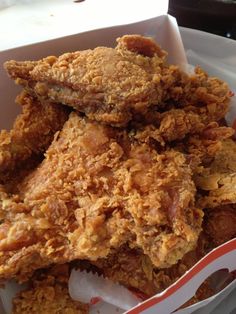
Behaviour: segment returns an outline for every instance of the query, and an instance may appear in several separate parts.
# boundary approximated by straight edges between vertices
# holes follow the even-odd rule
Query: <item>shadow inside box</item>
[[[205,311],[206,312],[204,312],[197,311],[192,314],[236,314],[236,304],[235,300],[236,294],[236,290],[234,290],[220,303],[209,313]]]

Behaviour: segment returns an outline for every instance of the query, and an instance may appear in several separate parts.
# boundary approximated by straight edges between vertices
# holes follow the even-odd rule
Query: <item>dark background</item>
[[[168,13],[176,18],[180,26],[197,29],[205,31],[233,39],[236,39],[236,0],[169,0],[169,9]]]

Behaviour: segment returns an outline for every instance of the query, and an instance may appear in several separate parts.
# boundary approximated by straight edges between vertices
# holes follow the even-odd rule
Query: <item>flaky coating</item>
[[[160,269],[155,267],[148,256],[137,250],[124,246],[114,252],[104,259],[99,259],[93,263],[103,275],[113,281],[121,284],[141,295],[145,299],[163,291],[178,279],[206,254],[205,243],[206,239],[202,232],[199,238],[196,248],[183,256],[183,258],[174,265],[168,268]]]
[[[210,208],[215,207],[226,204],[236,203],[236,144],[234,140],[230,139],[222,141],[222,148],[218,152],[209,166],[205,167],[200,174],[196,176],[195,180],[196,184],[200,191],[204,191],[203,196],[199,198],[199,205],[206,208]]]
[[[125,246],[114,252],[104,259],[99,259],[93,263],[103,275],[113,281],[124,285],[135,292],[144,299],[145,299],[163,291],[183,275],[205,255],[211,250],[220,245],[230,240],[236,236],[236,210],[235,205],[225,205],[211,210],[207,209],[204,217],[203,226],[203,230],[199,237],[196,248],[184,255],[180,261],[171,267],[163,269],[159,269],[154,266],[149,257],[138,250]],[[198,289],[194,297],[189,300],[183,307],[193,304],[209,297],[215,293],[210,281],[209,277]]]
[[[29,284],[29,288],[17,294],[17,295],[13,300],[13,309],[12,314],[89,314],[89,309],[88,305],[82,303],[77,301],[72,300],[69,294],[68,287],[68,281],[69,277],[68,270],[68,265],[62,265],[54,267],[50,269],[34,275]]]
[[[209,159],[212,160],[222,147],[222,141],[231,137],[235,132],[231,127],[221,126],[216,122],[212,122],[206,125],[202,124],[196,116],[196,115],[190,113],[186,115],[184,111],[175,109],[160,115],[159,126],[155,126],[154,124],[148,124],[144,126],[136,123],[134,129],[138,129],[137,139],[138,138],[140,142],[150,142],[155,143],[155,146],[158,151],[163,151],[171,147],[187,155],[190,160],[198,166],[199,164],[204,165],[209,165]]]
[[[21,62],[11,61],[5,62],[5,67],[11,78],[15,79],[17,83],[27,87],[29,91],[36,94],[40,98],[46,99],[68,105],[86,114],[90,119],[116,126],[123,126],[132,120],[136,120],[140,115],[142,121],[149,120],[158,125],[158,113],[176,109],[181,109],[184,115],[181,119],[186,127],[180,129],[180,133],[175,133],[173,127],[176,123],[177,131],[181,121],[175,123],[175,119],[169,120],[171,128],[166,135],[168,140],[175,140],[179,134],[181,139],[186,134],[195,133],[212,121],[217,121],[224,117],[228,110],[231,93],[226,83],[215,77],[209,77],[201,68],[196,68],[194,74],[187,75],[177,66],[166,64],[165,57],[166,53],[151,39],[136,35],[127,35],[118,39],[118,44],[116,48],[99,47],[93,50],[79,51],[65,54],[59,57],[48,57],[37,62],[27,61]],[[171,113],[173,119],[175,114]]]
[[[20,83],[25,84],[32,88],[36,93],[40,97],[69,105],[78,110],[83,112],[91,119],[114,125],[125,125],[132,117],[133,113],[138,112],[145,112],[149,106],[159,102],[161,97],[160,80],[160,70],[164,60],[165,54],[153,40],[138,35],[128,36],[128,35],[119,39],[116,49],[104,47],[99,47],[92,50],[79,51],[71,53],[64,54],[58,58],[54,57],[48,57],[38,62],[31,68],[32,62],[19,62],[11,61],[6,63],[5,66],[10,76],[15,79],[20,78]]]
[[[162,78],[164,89],[164,93],[163,97],[164,103],[168,104],[172,107],[183,109],[187,112],[194,112],[199,114],[201,120],[205,122],[218,121],[223,118],[229,109],[230,98],[232,94],[226,82],[223,81],[216,77],[211,77],[199,67],[195,67],[194,73],[188,74],[180,70],[179,66],[172,65],[163,67]]]
[[[47,104],[42,104],[36,99],[28,94],[27,92],[23,91],[16,99],[17,103],[22,106],[22,113],[18,115],[14,123],[13,127],[10,131],[2,130],[0,133],[0,182],[9,180],[8,175],[12,174],[12,172],[16,172],[16,169],[25,166],[25,162],[29,162],[31,157],[34,157],[44,153],[51,143],[56,132],[61,129],[64,123],[68,118],[68,112],[64,106],[49,103]]]
[[[177,262],[183,255],[194,247],[201,229],[202,211],[194,206],[195,187],[192,178],[192,171],[184,155],[171,149],[159,154],[147,144],[139,142],[132,133],[122,131],[80,118],[76,113],[72,113],[59,136],[48,149],[45,160],[21,185],[19,198],[24,202],[15,201],[10,210],[7,202],[2,210],[6,213],[4,222],[0,227],[0,249],[2,255],[0,259],[0,276],[5,279],[17,275],[23,277],[34,268],[39,268],[39,264],[61,263],[76,259],[94,260],[107,256],[111,250],[127,243],[147,254],[157,267],[167,267]],[[36,259],[34,263],[29,265],[30,258]]]

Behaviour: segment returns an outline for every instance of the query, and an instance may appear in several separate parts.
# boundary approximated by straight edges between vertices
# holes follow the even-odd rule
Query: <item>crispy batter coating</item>
[[[68,265],[59,265],[48,270],[34,275],[34,276],[31,280],[29,288],[17,294],[13,301],[13,309],[12,314],[81,314],[88,314],[89,310],[88,305],[82,303],[77,301],[72,300],[69,294],[68,287],[68,282],[69,276],[68,269]]]
[[[163,67],[162,79],[165,83],[164,88],[165,95],[163,96],[165,104],[169,104],[170,107],[175,107],[183,109],[187,112],[199,113],[201,119],[204,123],[212,121],[218,121],[225,116],[229,108],[229,102],[231,93],[227,84],[218,78],[208,76],[200,67],[196,67],[194,74],[187,74],[180,70],[178,66],[171,65]]]
[[[190,127],[191,129],[191,121],[188,125],[188,121],[181,119],[187,115],[176,115],[175,117],[175,123],[171,126],[164,118],[159,128],[152,124],[140,128],[136,126],[139,131],[137,137],[142,142],[155,142],[155,146],[158,151],[163,151],[169,147],[170,147],[187,155],[193,162],[193,168],[195,163],[196,167],[200,164],[205,165],[208,160],[213,158],[221,149],[222,145],[222,140],[227,139],[234,134],[234,130],[230,127],[220,126],[215,122],[210,123],[203,128],[200,128],[192,134],[187,134]],[[174,136],[176,140],[171,143],[164,143],[170,140],[170,138],[174,139]]]
[[[124,285],[128,288],[137,292],[138,293],[142,293],[144,298],[150,297],[164,290],[179,278],[189,269],[202,257],[206,254],[206,249],[208,246],[208,240],[205,235],[201,232],[196,248],[184,255],[184,257],[173,266],[167,268],[161,269],[155,267],[148,256],[144,254],[139,250],[133,249],[127,246],[124,246],[110,254],[107,258],[99,259],[93,263],[104,276],[114,281]]]
[[[222,148],[216,155],[213,160],[208,167],[205,167],[200,174],[196,176],[195,181],[198,188],[204,192],[203,196],[199,200],[199,206],[203,207],[208,208],[216,207],[220,205],[227,204],[236,203],[236,145],[235,141],[229,139],[222,142]]]
[[[15,177],[15,171],[23,166],[26,168],[31,159],[43,154],[51,143],[56,132],[61,129],[64,123],[68,118],[68,111],[63,106],[49,103],[50,104],[43,104],[27,93],[24,91],[17,97],[16,102],[22,106],[22,113],[18,115],[10,132],[3,130],[0,133],[0,181],[5,182],[9,180],[9,176],[14,172]]]
[[[214,77],[210,77],[199,68],[197,68],[194,75],[188,75],[175,66],[168,66],[165,61],[165,52],[151,39],[136,35],[127,35],[118,39],[118,44],[116,48],[99,47],[95,49],[64,54],[58,58],[54,57],[48,57],[37,62],[27,61],[23,62],[9,61],[4,64],[9,75],[20,84],[37,94],[38,97],[68,105],[84,113],[91,119],[115,126],[124,126],[131,120],[139,119],[140,115],[142,121],[147,119],[158,125],[158,112],[170,111],[170,117],[164,113],[160,118],[165,120],[164,124],[171,129],[161,128],[161,132],[166,134],[168,140],[183,138],[185,134],[195,133],[212,121],[217,121],[224,117],[229,107],[230,92],[227,84]]]
[[[2,131],[0,135],[0,184],[0,219],[0,279],[16,278],[20,281],[25,281],[34,273],[31,289],[20,293],[14,301],[14,313],[88,313],[88,307],[70,299],[67,287],[68,275],[62,276],[53,268],[47,271],[37,270],[51,265],[86,259],[107,277],[149,297],[165,289],[180,277],[211,249],[235,236],[236,214],[234,206],[236,195],[236,144],[231,140],[225,140],[235,133],[231,128],[220,126],[221,120],[228,111],[230,94],[227,84],[196,67],[194,74],[188,75],[177,66],[166,65],[166,53],[151,39],[136,35],[127,35],[119,38],[117,48],[99,47],[95,49],[64,54],[59,57],[48,57],[39,61],[7,62],[5,67],[9,75],[26,89],[17,99],[24,109],[10,132]],[[212,291],[207,280],[188,304],[196,302],[210,295]],[[84,114],[84,119],[74,112],[69,117],[66,107],[60,104],[67,105]],[[39,163],[38,156],[46,151],[45,158],[36,169],[31,171]],[[201,233],[203,212],[201,208],[205,209],[203,228]],[[57,133],[67,119],[62,131]],[[197,198],[195,183],[198,189]]]
[[[141,251],[135,250],[125,246],[114,252],[104,259],[99,259],[92,263],[101,271],[105,277],[122,284],[132,290],[143,293],[144,298],[150,297],[157,293],[161,292],[173,283],[202,258],[206,254],[211,250],[220,245],[230,240],[236,236],[236,209],[235,205],[224,205],[224,206],[206,211],[203,223],[203,232],[200,234],[196,248],[187,254],[177,263],[169,268],[161,269],[155,267],[148,256],[144,255]],[[196,294],[185,306],[192,304],[209,296],[214,293],[207,280],[199,289]]]
[[[132,290],[143,293],[145,298],[149,297],[155,294],[158,290],[153,279],[153,273],[154,267],[149,257],[143,254],[142,251],[135,249],[131,249],[126,245],[119,248],[121,249],[115,251],[108,255],[108,257],[92,262],[105,277],[113,281],[121,284]]]
[[[135,291],[139,294],[142,293],[144,298],[150,297],[157,293],[161,292],[173,283],[202,258],[206,254],[211,250],[220,245],[228,241],[236,236],[236,210],[235,205],[226,205],[221,207],[207,210],[204,217],[203,228],[203,232],[200,234],[196,248],[187,254],[176,264],[168,268],[163,269],[159,269],[155,267],[148,256],[144,255],[141,251],[135,250],[125,246],[114,252],[104,259],[99,259],[93,263],[102,273],[106,277],[116,282],[118,282]],[[194,297],[181,307],[185,307],[215,294],[210,284],[210,280],[206,280],[198,289]]]
[[[161,97],[160,80],[160,69],[164,61],[166,53],[160,49],[158,45],[153,42],[153,40],[136,35],[137,36],[125,36],[118,40],[118,45],[116,49],[104,47],[99,47],[93,50],[80,51],[71,53],[66,53],[58,58],[54,57],[48,57],[36,63],[29,62],[19,62],[11,61],[6,63],[5,66],[11,77],[15,79],[20,78],[20,83],[25,84],[32,88],[40,97],[69,105],[76,109],[85,113],[89,118],[115,125],[124,125],[132,118],[133,112],[145,112],[149,106],[159,102]]]
[[[167,267],[177,262],[183,255],[194,247],[201,229],[202,211],[194,206],[195,189],[192,179],[192,171],[184,155],[171,149],[159,154],[147,144],[138,142],[135,134],[105,126],[80,118],[76,113],[72,113],[59,136],[48,149],[45,160],[21,185],[19,198],[24,201],[12,203],[10,212],[8,202],[2,209],[5,213],[5,221],[0,227],[0,249],[2,255],[0,259],[0,277],[7,278],[18,274],[22,276],[40,264],[60,263],[75,259],[85,259],[94,260],[107,256],[112,248],[117,248],[126,243],[140,249],[149,256],[155,266]],[[32,266],[29,262],[35,255],[40,256]]]

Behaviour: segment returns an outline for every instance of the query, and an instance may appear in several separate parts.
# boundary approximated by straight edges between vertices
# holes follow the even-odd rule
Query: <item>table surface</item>
[[[17,5],[13,5],[8,7],[3,8],[7,1],[0,0],[0,29],[6,31],[1,31],[0,36],[0,51],[21,46],[64,36],[98,28],[130,23],[154,17],[167,12],[168,1],[164,0],[159,1],[153,0],[138,1],[134,0],[120,0],[115,2],[108,0],[89,0],[78,3],[71,0],[63,0],[17,1]],[[218,314],[236,314],[236,291],[234,291],[211,313]],[[211,314],[206,311],[202,309],[198,314]]]

